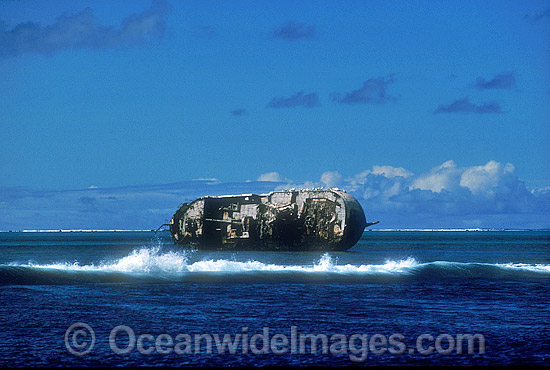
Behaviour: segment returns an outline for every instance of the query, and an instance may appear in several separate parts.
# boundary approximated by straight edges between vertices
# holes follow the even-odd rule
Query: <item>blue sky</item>
[[[447,226],[499,226],[521,216],[530,218],[529,224],[549,227],[550,157],[550,1],[342,1],[257,1],[0,1],[0,191],[0,210],[7,220],[21,214],[22,204],[13,203],[14,193],[22,196],[32,189],[43,191],[94,191],[160,184],[197,184],[193,196],[213,189],[194,179],[217,179],[216,183],[240,183],[243,189],[254,191],[289,185],[318,184],[344,187],[402,228],[412,213],[426,208],[425,228],[441,218],[429,218],[431,203],[443,215],[446,210],[455,215]],[[96,222],[108,225],[111,219],[99,212],[93,220],[84,218],[80,227]],[[19,227],[16,221],[0,224],[0,229]],[[86,204],[75,198],[75,211]],[[403,217],[400,222],[392,211],[400,211]],[[168,214],[175,205],[169,204],[163,209]],[[264,185],[256,180],[277,180]]]

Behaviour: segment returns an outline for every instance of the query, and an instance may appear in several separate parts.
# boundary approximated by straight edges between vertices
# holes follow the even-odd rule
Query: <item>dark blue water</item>
[[[359,243],[349,251],[329,253],[205,252],[184,250],[173,245],[167,235],[142,232],[0,233],[0,366],[39,366],[222,365],[378,365],[403,364],[480,365],[547,364],[550,357],[550,231],[480,231],[476,232],[366,231]]]

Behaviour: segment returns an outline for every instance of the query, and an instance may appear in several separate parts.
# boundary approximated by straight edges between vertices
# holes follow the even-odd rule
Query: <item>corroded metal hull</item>
[[[363,210],[358,201],[346,192],[334,189],[328,190],[295,190],[275,191],[268,194],[253,194],[222,196],[206,196],[180,206],[170,221],[170,230],[174,242],[202,249],[235,250],[274,250],[278,251],[289,250],[347,250],[357,243],[367,225]]]

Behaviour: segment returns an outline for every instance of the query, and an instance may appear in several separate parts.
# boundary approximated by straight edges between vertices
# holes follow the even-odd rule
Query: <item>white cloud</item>
[[[353,183],[364,184],[367,180],[368,175],[378,175],[382,176],[386,178],[397,178],[395,177],[407,178],[413,176],[413,173],[401,167],[394,167],[386,165],[380,166],[375,165],[371,170],[366,170],[356,175],[352,179],[348,180]]]
[[[337,187],[341,185],[343,179],[341,174],[337,171],[325,171],[321,176],[321,177],[320,181],[325,184],[327,188]]]
[[[443,190],[451,190],[457,186],[460,178],[461,170],[457,168],[455,162],[450,160],[437,167],[432,168],[429,173],[416,177],[409,189],[411,190],[416,189],[433,191],[435,193],[439,193]]]
[[[373,166],[373,171],[372,169],[371,173],[377,175],[382,175],[388,178],[400,177],[407,178],[414,175],[413,174],[413,173],[401,167],[383,166]]]
[[[292,180],[287,179],[282,176],[277,172],[269,172],[263,174],[258,177],[256,181],[260,181],[277,182],[287,182]]]
[[[482,194],[489,195],[493,195],[496,193],[511,193],[518,185],[519,180],[515,174],[515,168],[511,163],[503,164],[493,160],[482,166],[470,167],[463,172],[460,181],[460,185],[469,189],[474,194],[478,195]]]
[[[198,178],[196,179],[191,180],[194,181],[201,181],[213,183],[219,183],[220,181],[219,179],[215,178]]]
[[[407,183],[407,179],[414,175],[413,173],[401,167],[395,167],[387,166],[373,166],[372,170],[366,170],[352,177],[345,180],[344,188],[353,193],[366,199],[378,197],[386,200],[390,197],[398,194],[402,191],[402,187]]]
[[[450,160],[437,167],[432,168],[428,173],[416,176],[409,187],[409,190],[426,190],[435,193],[440,193],[444,190],[455,193],[460,193],[465,191],[466,189],[475,196],[491,197],[496,195],[523,194],[526,190],[524,183],[515,175],[515,167],[509,163],[505,164],[492,160],[485,165],[466,167],[457,167],[454,161]]]

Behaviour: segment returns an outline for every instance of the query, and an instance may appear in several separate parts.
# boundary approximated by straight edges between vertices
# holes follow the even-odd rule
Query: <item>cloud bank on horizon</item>
[[[167,222],[180,204],[205,195],[215,195],[249,193],[261,193],[292,188],[338,187],[344,189],[357,198],[362,205],[369,221],[380,220],[379,228],[496,228],[535,229],[550,228],[550,188],[529,189],[517,175],[513,164],[490,161],[484,165],[461,167],[449,160],[425,173],[416,174],[402,167],[376,166],[349,177],[344,177],[337,171],[325,171],[318,180],[295,182],[276,172],[261,174],[256,181],[225,183],[215,179],[202,179],[169,184],[130,186],[104,189],[93,186],[87,189],[71,190],[41,190],[21,188],[0,188],[0,204],[4,215],[0,222],[0,230],[59,229],[154,229],[161,224]]]

